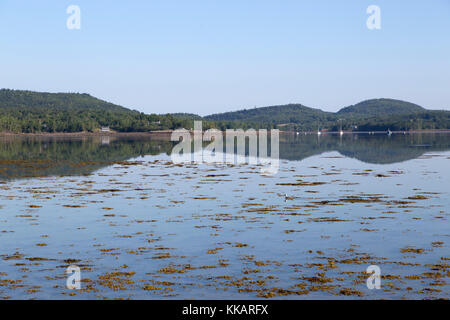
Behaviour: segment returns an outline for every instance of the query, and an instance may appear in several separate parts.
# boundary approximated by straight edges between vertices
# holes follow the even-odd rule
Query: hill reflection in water
[[[97,170],[115,163],[148,155],[170,154],[175,143],[170,141],[168,137],[139,136],[135,137],[90,137],[74,138],[52,137],[0,137],[0,179],[4,180],[11,179],[35,177],[56,176],[88,175]],[[395,134],[391,136],[386,135],[346,134],[342,136],[329,134],[320,136],[314,135],[303,135],[281,134],[280,139],[280,159],[297,161],[326,152],[336,151],[346,157],[354,158],[367,163],[380,164],[388,164],[406,161],[419,157],[428,152],[446,151],[450,149],[450,134]]]

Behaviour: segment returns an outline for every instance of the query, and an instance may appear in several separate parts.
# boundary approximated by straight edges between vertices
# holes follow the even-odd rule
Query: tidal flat
[[[409,134],[388,136],[348,135],[343,136],[282,136],[280,143],[280,171],[274,176],[260,175],[260,166],[247,164],[237,165],[194,163],[178,164],[171,162],[170,152],[173,142],[151,138],[98,138],[5,137],[0,139],[0,299],[450,299],[450,225],[449,221],[450,191],[450,134]],[[81,268],[81,290],[71,290],[66,287],[66,270],[71,264]],[[365,270],[371,265],[378,265],[381,271],[381,289],[368,289],[366,282],[370,275]]]

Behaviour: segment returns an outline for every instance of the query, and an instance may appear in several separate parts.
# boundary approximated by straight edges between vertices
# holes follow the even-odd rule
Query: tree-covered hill
[[[354,105],[343,108],[337,112],[339,115],[368,116],[386,116],[417,113],[427,111],[422,107],[412,103],[399,100],[389,99],[373,99],[367,100]]]
[[[183,120],[203,120],[203,118],[199,115],[191,113],[173,113],[169,114],[166,115],[169,115],[176,119]]]
[[[274,126],[282,127],[296,125],[301,126],[303,129],[308,130],[315,128],[321,123],[326,123],[335,119],[335,115],[329,112],[325,112],[319,109],[310,108],[300,104],[289,104],[287,105],[273,106],[250,109],[246,109],[238,111],[210,115],[203,118],[214,121],[239,121],[265,123]]]
[[[391,99],[372,99],[341,109],[338,113],[325,112],[319,109],[312,109],[299,104],[294,104],[250,109],[211,115],[203,118],[214,121],[227,121],[244,123],[249,122],[263,123],[268,127],[272,126],[282,130],[313,131],[326,129],[332,131],[337,131],[341,129],[348,130],[374,131],[401,130],[444,129],[450,129],[450,111],[436,110],[428,110],[415,104],[403,101]]]
[[[28,91],[1,89],[0,94],[0,132],[30,133],[49,132],[92,132],[98,130],[102,127],[109,127],[113,130],[123,132],[137,132],[166,129],[173,129],[185,125],[182,120],[175,119],[171,116],[149,115],[122,107],[93,97],[88,94],[70,93],[45,93]]]
[[[88,94],[70,93],[47,93],[2,89],[0,93],[0,132],[26,133],[59,132],[94,132],[105,126],[120,132],[143,132],[161,130],[171,130],[181,128],[192,129],[194,120],[203,120],[203,129],[216,128],[223,130],[231,128],[253,129],[273,129],[303,131],[327,130],[336,131],[340,129],[364,131],[397,130],[450,129],[450,111],[428,110],[412,103],[390,99],[378,99],[368,100],[342,109],[336,113],[310,108],[300,104],[293,104],[256,108],[210,115],[203,117],[190,113],[162,114],[146,114],[98,99]]]
[[[209,120],[230,121],[240,121],[244,120],[249,121],[260,122],[285,123],[298,122],[300,119],[305,120],[317,120],[326,119],[328,115],[332,117],[332,113],[325,112],[319,109],[315,109],[304,106],[300,104],[289,104],[287,105],[273,106],[241,110],[239,111],[209,115],[204,118]]]
[[[450,111],[440,110],[428,110],[416,104],[399,100],[389,99],[370,99],[342,109],[335,114],[339,117],[344,124],[352,124],[357,126],[359,131],[371,131],[396,130],[400,131],[415,130],[450,129]]]
[[[74,111],[97,110],[119,112],[129,112],[132,110],[95,98],[88,94],[70,93],[51,93],[2,89],[0,91],[0,108],[12,110],[16,109],[27,110],[37,110],[48,109],[66,111]]]

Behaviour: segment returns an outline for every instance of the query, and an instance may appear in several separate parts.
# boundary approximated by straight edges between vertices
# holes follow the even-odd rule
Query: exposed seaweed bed
[[[449,236],[450,174],[448,168],[450,153],[427,154],[417,159],[390,165],[366,164],[331,152],[301,161],[282,161],[279,174],[272,176],[261,176],[258,166],[247,165],[235,166],[196,164],[174,165],[166,155],[152,156],[111,163],[105,168],[81,176],[35,177],[0,182],[0,297],[4,299],[152,299],[165,298],[188,299],[356,299],[428,299],[449,298]],[[82,290],[66,289],[66,267],[77,264],[82,270]],[[381,290],[369,290],[366,285],[368,265],[378,265],[383,273]],[[11,160],[0,165],[15,166],[21,170],[39,171],[42,166],[57,165],[51,161],[35,163]],[[97,166],[96,162],[70,162],[74,166]]]

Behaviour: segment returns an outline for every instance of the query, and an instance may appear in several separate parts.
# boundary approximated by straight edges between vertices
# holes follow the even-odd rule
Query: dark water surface
[[[449,269],[450,134],[349,135],[334,135],[280,135],[280,171],[274,176],[262,176],[257,165],[191,164],[173,164],[170,155],[174,142],[149,137],[35,138],[0,137],[0,297],[26,299],[92,299],[115,298],[155,299],[159,298],[232,299],[262,298],[289,299],[397,299],[450,298]],[[66,289],[66,269],[70,264],[81,267],[82,290]],[[366,268],[375,264],[381,268],[381,289],[368,290]]]

